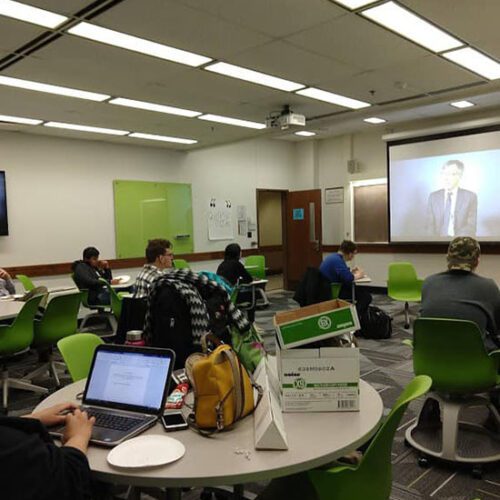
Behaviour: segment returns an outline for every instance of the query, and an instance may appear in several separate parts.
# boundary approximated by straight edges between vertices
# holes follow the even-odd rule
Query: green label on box
[[[347,307],[327,312],[323,314],[314,316],[286,324],[280,326],[281,335],[285,345],[308,340],[312,340],[316,337],[324,335],[328,333],[333,333],[346,330],[350,328],[355,328],[355,321],[350,307]]]

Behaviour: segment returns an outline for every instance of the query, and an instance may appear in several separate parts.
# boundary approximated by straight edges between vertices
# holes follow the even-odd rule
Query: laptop
[[[114,446],[152,427],[163,413],[175,360],[175,354],[171,349],[166,349],[112,345],[99,345],[95,351],[89,375],[83,395],[81,409],[96,418],[90,442],[105,446]],[[62,436],[64,430],[64,426],[50,430],[51,434],[58,437]]]

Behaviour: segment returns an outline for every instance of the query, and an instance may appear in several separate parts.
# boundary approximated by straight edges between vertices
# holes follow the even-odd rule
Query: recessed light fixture
[[[450,103],[450,105],[456,108],[463,109],[475,106],[475,104],[469,101],[463,100],[462,101],[458,101]]]
[[[461,41],[453,37],[436,26],[393,1],[389,1],[380,5],[370,8],[361,12],[362,15],[393,31],[418,44],[436,53],[456,48],[464,45]]]
[[[363,7],[369,4],[373,3],[378,0],[335,0],[335,3],[336,2],[350,9],[350,10],[354,10],[358,8]]]
[[[372,124],[380,124],[385,123],[388,121],[386,120],[381,118],[375,117],[371,117],[369,118],[363,119],[364,122]]]
[[[69,19],[65,16],[42,9],[11,0],[0,0],[0,15],[12,18],[52,29],[60,25]]]
[[[108,101],[111,104],[157,112],[187,117],[195,117],[203,114],[200,112],[183,109],[170,106],[152,103],[135,100],[124,98],[115,98]]]
[[[44,121],[42,120],[34,119],[14,116],[4,115],[0,115],[0,122],[4,122],[21,124],[30,125],[38,125]]]
[[[483,54],[477,50],[469,47],[468,47],[441,54],[447,59],[488,79],[493,80],[500,78],[500,64],[493,59]]]
[[[78,131],[95,133],[111,135],[122,136],[129,134],[129,131],[120,130],[105,128],[97,127],[66,123],[56,122],[51,121],[44,123],[44,126],[49,127],[63,129],[73,130]]]
[[[172,47],[116,31],[91,24],[86,22],[82,22],[68,30],[68,33],[99,42],[136,52],[190,66],[197,67],[213,60],[204,56]]]
[[[292,92],[306,86],[303,84],[294,82],[249,69],[222,62],[217,62],[204,68],[209,71],[261,85],[285,91]]]
[[[187,145],[195,144],[198,142],[197,140],[181,138],[173,137],[158,135],[142,133],[134,132],[129,135],[129,137],[141,139],[152,140],[166,142],[184,144],[189,144]]]
[[[209,114],[205,114],[198,117],[198,119],[220,123],[224,124],[237,126],[255,129],[262,129],[266,128],[266,124],[239,119],[219,115]]]
[[[299,131],[294,133],[296,134],[294,135],[306,137],[311,137],[316,135],[316,133],[308,131]]]
[[[297,94],[307,97],[338,105],[344,107],[355,109],[359,109],[371,106],[371,104],[347,97],[330,92],[315,88],[310,87],[302,90],[298,90]]]
[[[4,76],[0,76],[0,85],[4,85],[13,87],[42,92],[78,98],[101,102],[109,98],[109,95],[95,93],[64,87],[15,78]]]

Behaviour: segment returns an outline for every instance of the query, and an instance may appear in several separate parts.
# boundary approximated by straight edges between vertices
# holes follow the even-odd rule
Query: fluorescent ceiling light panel
[[[79,131],[111,135],[122,136],[129,134],[129,131],[120,130],[89,126],[74,124],[55,122],[49,121],[51,122],[44,123],[44,126],[48,127],[64,129]]]
[[[68,30],[68,33],[99,42],[151,56],[170,61],[194,67],[197,67],[213,60],[204,56],[179,49],[109,29],[94,25],[85,22],[81,22]]]
[[[135,132],[130,134],[129,137],[135,138],[167,142],[173,143],[186,144],[190,145],[198,142],[197,140],[181,138],[173,137],[158,135],[142,133]]]
[[[450,105],[456,108],[463,109],[475,106],[475,104],[469,101],[463,100],[462,101],[458,101],[450,103]]]
[[[222,62],[218,62],[203,68],[209,71],[261,85],[284,91],[292,92],[304,87],[305,85],[269,75],[249,69]]]
[[[71,97],[84,99],[101,102],[109,98],[109,95],[95,93],[64,87],[15,78],[4,76],[0,76],[0,85],[4,85],[13,87],[42,92]]]
[[[476,50],[472,48],[468,47],[442,54],[445,58],[488,79],[493,80],[500,78],[500,64],[496,61]]]
[[[37,125],[41,124],[43,120],[33,119],[14,116],[2,115],[0,115],[0,122],[5,122],[21,124],[32,125]]]
[[[347,97],[330,92],[325,91],[320,89],[310,87],[302,90],[298,90],[297,94],[314,99],[319,100],[344,107],[355,109],[359,109],[371,106],[371,104]]]
[[[460,47],[463,43],[424,19],[405,8],[390,0],[389,2],[364,10],[361,14],[383,26],[428,49],[436,53]]]
[[[363,120],[364,122],[372,124],[379,124],[386,123],[387,121],[387,120],[376,117],[371,117]]]
[[[300,132],[295,132],[295,135],[299,136],[308,137],[315,136],[316,134],[316,133],[308,131],[298,131]]]
[[[52,12],[11,0],[0,0],[0,15],[12,18],[30,23],[49,28],[55,28],[69,19],[65,16],[61,15]]]
[[[193,118],[202,114],[201,112],[193,111],[169,106],[135,100],[124,98],[113,98],[108,103],[122,106],[151,111],[187,117]]]
[[[199,119],[209,121],[225,124],[255,129],[262,129],[266,128],[266,124],[239,119],[219,115],[209,114],[205,114],[198,117]]]
[[[378,0],[336,0],[334,1],[352,10],[362,7],[363,7],[374,2]]]

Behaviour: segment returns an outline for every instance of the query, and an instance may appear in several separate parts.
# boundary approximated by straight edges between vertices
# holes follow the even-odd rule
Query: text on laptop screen
[[[156,409],[160,408],[169,372],[170,358],[163,356],[149,354],[125,352],[114,352],[98,351],[96,357],[86,395],[86,400],[90,400],[136,406]]]

